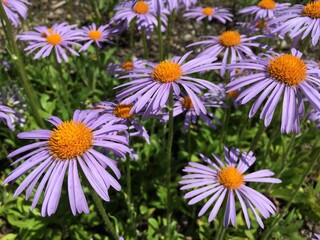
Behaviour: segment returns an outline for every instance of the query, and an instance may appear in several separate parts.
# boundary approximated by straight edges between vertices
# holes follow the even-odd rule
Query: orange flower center
[[[93,141],[93,133],[91,129],[87,127],[84,123],[80,122],[75,122],[72,120],[70,121],[66,121],[56,127],[53,131],[48,141],[49,149],[52,155],[58,160],[65,160],[74,158],[80,156],[92,147]]]
[[[242,173],[239,170],[232,166],[228,167],[226,167],[222,169],[222,170],[218,172],[218,181],[224,186],[229,189],[238,189],[243,183],[244,185],[244,177]]]
[[[131,110],[133,105],[131,104],[118,104],[113,111],[113,114],[117,117],[121,118],[125,118],[127,119],[132,117],[133,115],[134,114],[130,114],[130,110]]]
[[[88,34],[89,38],[91,38],[93,40],[97,40],[101,39],[102,33],[100,31],[96,30],[91,30]]]
[[[306,76],[307,67],[305,63],[299,58],[290,54],[286,54],[274,58],[274,59],[269,61],[268,68],[267,70],[270,75],[270,76],[283,83],[290,85],[296,85],[302,82],[306,79],[307,75]]]
[[[214,14],[214,9],[210,7],[205,7],[207,8],[203,8],[202,13],[205,15],[210,16]]]
[[[177,63],[169,60],[165,60],[156,65],[151,74],[151,76],[153,79],[162,83],[166,83],[173,82],[179,80],[181,76],[183,73],[181,66]]]
[[[274,9],[276,6],[276,2],[272,0],[263,0],[259,2],[258,5],[260,8],[269,9]]]
[[[303,15],[307,16],[311,18],[320,18],[320,2],[318,1],[314,2],[312,2],[307,4],[302,11]]]
[[[53,30],[50,28],[48,28],[49,35],[48,35],[44,32],[43,31],[42,36],[46,38],[47,42],[52,45],[57,45],[61,43],[62,42],[62,38],[60,34],[56,33],[53,33]]]
[[[125,70],[128,71],[129,71],[133,69],[133,62],[131,61],[127,61],[123,63],[121,67]]]
[[[230,98],[235,99],[239,96],[239,91],[237,90],[233,90],[235,91],[231,91],[226,94],[230,97]]]
[[[8,2],[4,0],[1,0],[2,4],[3,4],[8,7],[10,6]]]
[[[135,5],[133,9],[134,12],[138,14],[144,14],[148,13],[149,9],[149,5],[143,1],[138,1]]]
[[[224,31],[219,37],[219,43],[224,46],[226,47],[237,46],[239,45],[241,41],[241,37],[239,33],[235,31]]]
[[[184,97],[182,101],[182,105],[187,109],[189,110],[190,109],[194,108],[193,104],[191,100],[190,96],[185,96],[187,97]]]

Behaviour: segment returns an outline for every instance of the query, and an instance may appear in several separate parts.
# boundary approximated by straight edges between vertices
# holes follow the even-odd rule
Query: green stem
[[[74,11],[73,0],[68,0],[68,4],[69,12],[71,16],[71,23],[72,23],[76,22],[74,20],[74,15],[75,17]]]
[[[59,93],[63,100],[65,104],[67,112],[67,117],[69,118],[71,111],[71,107],[69,99],[70,99],[70,94],[69,94],[67,85],[63,76],[63,72],[61,64],[60,64],[55,56],[53,56],[54,60],[55,60],[55,64],[59,74],[58,79],[59,89]]]
[[[135,33],[135,21],[131,21],[130,26],[130,42],[131,56],[131,60],[135,54],[134,55],[135,49],[134,49],[135,47],[134,35]]]
[[[277,218],[274,219],[269,228],[265,230],[261,238],[261,240],[264,240],[271,239],[270,236],[275,229],[280,220],[282,219],[287,212],[292,203],[297,195],[299,191],[305,180],[313,168],[313,167],[315,164],[319,159],[320,155],[320,152],[319,149],[315,155],[316,157],[312,159],[308,167],[305,171],[298,185],[295,189],[295,191],[292,196],[291,196],[289,201],[284,208],[281,214],[279,214]]]
[[[163,44],[163,38],[161,28],[162,24],[160,14],[157,15],[158,24],[157,31],[158,29],[158,34],[159,50],[159,55],[160,61],[163,61],[164,59]]]
[[[280,179],[282,175],[285,171],[287,166],[287,161],[288,157],[293,149],[292,146],[296,138],[295,134],[292,133],[290,140],[286,148],[283,153],[281,166],[280,171],[277,175],[276,177]],[[274,184],[271,184],[268,188],[267,192],[270,192]]]
[[[143,29],[142,34],[143,47],[144,51],[144,59],[148,59],[149,57],[148,47],[146,33]]]
[[[173,132],[174,121],[173,114],[173,91],[174,90],[170,89],[169,100],[168,109],[169,107],[169,127],[167,147],[167,151],[166,172],[166,177],[167,197],[167,237],[166,239],[170,240],[171,238],[171,232],[170,228],[171,222],[172,207],[171,190],[171,164],[172,152]]]
[[[303,41],[301,48],[299,48],[299,52],[300,51],[303,53],[307,47],[309,42],[311,38],[311,34],[309,34]]]
[[[188,151],[189,161],[191,161],[191,132],[190,125],[187,131],[187,147]]]
[[[97,46],[95,49],[97,61],[98,64],[99,74],[100,79],[102,79],[102,64],[104,63],[102,63],[100,54],[99,49]],[[92,91],[95,92],[96,88],[96,84],[97,78],[95,77],[93,77],[92,84]]]
[[[209,22],[208,18],[205,18],[204,21],[203,25],[204,31],[204,36],[207,36],[208,34],[208,28]]]
[[[12,28],[11,24],[5,12],[4,8],[2,4],[0,4],[0,15],[2,24],[5,31],[6,38],[9,44],[8,46],[10,47],[11,55],[13,62],[17,69],[19,73],[21,78],[21,82],[26,95],[32,112],[37,122],[40,126],[40,127],[45,128],[45,124],[39,112],[40,106],[39,101],[38,103],[37,98],[34,90],[27,76],[27,74],[24,66],[25,66],[20,55],[15,39]]]
[[[221,217],[221,221],[219,221],[219,225],[217,231],[217,233],[215,237],[216,240],[223,240],[223,239],[225,232],[225,228],[223,226],[223,222],[222,218],[224,217]]]
[[[264,123],[261,119],[260,124],[260,125],[258,130],[251,143],[250,150],[253,151],[257,148],[258,143],[264,132],[266,128],[264,125]]]
[[[265,20],[263,17],[261,20],[260,33],[260,35],[263,35],[264,31]]]
[[[106,227],[107,230],[107,232],[108,230],[115,240],[119,240],[119,236],[116,231],[105,210],[101,199],[97,194],[94,189],[90,186],[90,192],[92,196],[95,206],[98,212],[102,218]]]
[[[136,236],[135,225],[134,207],[132,203],[132,199],[131,184],[131,171],[130,160],[129,156],[126,160],[126,174],[127,192],[127,202],[129,214],[129,221],[130,228],[129,233],[129,237],[133,237],[135,240]]]
[[[226,134],[225,135],[226,130],[226,126],[230,125],[229,124],[229,120],[231,111],[231,104],[230,107],[226,108],[226,110],[223,118],[222,129],[221,137],[220,138],[219,151],[222,151],[223,147],[224,149],[224,144],[226,144],[225,138]]]
[[[171,43],[170,43],[172,32],[173,25],[175,18],[176,15],[175,12],[172,12],[169,17],[168,28],[167,26],[166,37],[166,42],[165,57],[168,57],[170,50]]]

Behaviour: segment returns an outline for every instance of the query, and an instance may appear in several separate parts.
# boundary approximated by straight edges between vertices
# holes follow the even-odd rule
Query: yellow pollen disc
[[[228,167],[226,167],[222,169],[222,170],[218,172],[218,181],[224,186],[229,189],[235,189],[239,188],[243,183],[244,185],[244,177],[242,173],[234,167],[232,166]]]
[[[169,60],[165,60],[156,65],[152,72],[151,76],[153,79],[162,83],[166,83],[173,82],[179,80],[183,73],[181,66],[177,63]]]
[[[129,71],[133,69],[133,62],[131,61],[127,61],[123,63],[121,67],[125,70],[128,71]]]
[[[205,15],[210,16],[214,14],[214,9],[210,7],[205,7],[207,8],[203,8],[202,13]]]
[[[235,99],[239,96],[239,91],[237,90],[233,90],[235,91],[231,91],[226,94],[230,97],[230,98]]]
[[[239,45],[241,41],[241,37],[239,33],[235,31],[224,31],[219,37],[219,43],[224,46],[226,47],[237,46]]]
[[[91,38],[93,40],[99,40],[101,38],[102,34],[100,31],[96,30],[91,30],[91,32],[90,30],[88,34],[89,38]]]
[[[42,35],[44,37],[46,37],[48,43],[52,45],[57,45],[61,43],[62,42],[62,38],[60,34],[56,33],[53,33],[53,31],[50,27],[48,30],[48,31],[50,34],[51,35],[47,35],[47,34],[43,32]]]
[[[304,8],[302,11],[303,15],[307,16],[311,18],[320,18],[320,3],[319,1],[315,1],[315,2],[308,3]]]
[[[276,2],[272,0],[263,0],[259,2],[258,5],[260,8],[269,9],[274,9],[276,6]]]
[[[113,111],[113,113],[116,117],[123,118],[130,118],[134,115],[132,114],[130,114],[130,110],[131,110],[133,105],[131,104],[118,104]]]
[[[93,141],[93,133],[91,129],[87,127],[84,123],[80,122],[66,121],[56,127],[51,134],[48,142],[50,151],[53,156],[58,160],[64,160],[74,158],[80,156],[92,147]]]
[[[183,98],[182,103],[185,108],[189,110],[190,109],[194,108],[193,104],[191,100],[190,96],[187,96]]]
[[[290,54],[286,54],[274,58],[274,59],[269,61],[268,68],[267,70],[271,77],[283,83],[290,85],[296,85],[302,82],[306,79],[307,75],[306,76],[307,67],[305,63],[299,58]]]
[[[149,5],[143,1],[138,1],[135,5],[133,9],[134,12],[138,14],[144,14],[148,13],[149,9]]]

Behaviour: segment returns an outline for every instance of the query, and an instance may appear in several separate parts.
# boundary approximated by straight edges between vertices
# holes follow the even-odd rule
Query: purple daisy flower
[[[124,61],[123,62],[119,64],[115,63],[111,63],[107,66],[107,70],[108,74],[109,74],[116,77],[120,75],[126,74],[130,74],[131,71],[135,69],[135,70],[138,69],[145,68],[147,61],[142,59],[134,58],[132,60]]]
[[[14,116],[15,112],[10,108],[6,106],[2,105],[0,105],[0,120],[4,120],[7,126],[12,130],[14,130],[14,127],[12,121],[12,116]]]
[[[30,5],[30,3],[26,0],[1,0],[1,2],[7,15],[9,19],[15,27],[18,27],[20,24],[19,16],[20,16],[24,19],[26,19],[27,15],[27,10],[28,10],[26,5]]]
[[[280,22],[282,23],[274,29],[271,33],[278,34],[281,39],[288,33],[290,38],[294,40],[296,45],[300,39],[304,39],[311,36],[313,46],[316,46],[319,40],[320,36],[320,4],[319,0],[314,2],[309,2],[306,6],[302,5],[295,5],[287,9],[282,9],[284,10],[279,11],[279,16],[269,22],[269,26],[270,25],[276,24]]]
[[[199,116],[206,125],[216,130],[216,126],[215,122],[221,124],[220,120],[212,113],[208,112],[205,114],[201,112],[198,116],[196,112],[195,113],[194,107],[191,100],[189,96],[181,97],[175,102],[173,110],[173,116],[175,117],[185,112],[185,117],[183,131],[185,133],[192,123],[195,125]],[[208,92],[199,97],[200,101],[202,102],[205,107],[212,108],[224,108],[228,106],[223,102],[221,98],[222,94]],[[167,113],[162,119],[164,121],[168,121],[169,117]],[[220,92],[219,90],[215,92]]]
[[[229,59],[231,61],[228,63],[234,63],[239,60],[247,58],[255,58],[255,55],[249,47],[265,47],[260,44],[252,41],[254,41],[263,37],[261,35],[250,37],[246,37],[245,35],[241,35],[236,31],[225,31],[219,36],[208,36],[202,37],[207,40],[205,40],[194,43],[187,46],[187,47],[196,46],[201,46],[205,49],[197,56],[202,57],[216,57],[223,52],[222,67],[220,73],[222,77],[225,73],[228,62]]]
[[[209,7],[204,7],[206,8],[200,7],[195,7],[197,8],[189,9],[183,16],[190,19],[191,18],[197,19],[195,20],[198,22],[199,22],[206,18],[210,21],[212,21],[214,19],[224,24],[228,21],[232,21],[233,16],[229,11],[228,9],[220,7],[213,7],[215,8]]]
[[[214,203],[214,206],[210,213],[208,220],[210,222],[215,218],[227,194],[227,202],[224,217],[224,227],[226,227],[231,223],[235,227],[236,221],[236,213],[235,194],[239,200],[245,219],[248,228],[250,228],[250,221],[248,212],[248,208],[250,208],[262,229],[264,225],[256,209],[260,211],[261,215],[266,219],[270,217],[270,215],[275,213],[276,207],[270,200],[260,193],[246,185],[248,182],[258,182],[281,183],[281,180],[274,178],[269,178],[275,174],[269,170],[261,170],[245,175],[244,174],[256,159],[251,151],[247,153],[243,151],[241,155],[239,149],[231,148],[230,152],[226,146],[224,149],[226,164],[223,163],[218,156],[212,154],[218,164],[214,163],[208,158],[200,154],[201,158],[211,167],[205,165],[193,162],[189,162],[189,166],[185,167],[182,171],[190,173],[184,176],[180,184],[184,185],[181,190],[197,188],[185,194],[184,198],[192,198],[188,203],[189,205],[194,204],[212,195],[199,212],[198,216],[202,216]]]
[[[132,137],[136,136],[140,136],[144,138],[147,142],[149,145],[150,143],[149,136],[146,130],[141,124],[135,116],[140,114],[134,114],[130,113],[131,110],[133,105],[131,104],[127,104],[129,105],[123,104],[103,101],[95,105],[94,109],[98,109],[105,116],[106,120],[111,120],[115,122],[116,123],[125,124],[125,125],[129,124],[129,134]],[[134,132],[130,131],[131,130],[135,131]]]
[[[124,22],[128,29],[132,20],[136,21],[136,24],[139,31],[145,31],[149,38],[151,34],[155,28],[158,24],[156,13],[153,8],[152,2],[148,1],[138,1],[136,2],[130,1],[116,7],[117,12],[111,21],[120,22]],[[160,15],[161,21],[163,25],[161,27],[162,31],[164,31],[167,24],[167,18],[162,12]]]
[[[115,29],[109,30],[110,25],[109,24],[101,26],[97,28],[96,24],[92,23],[89,27],[84,27],[80,30],[79,31],[79,36],[78,40],[81,41],[87,41],[87,43],[83,45],[79,51],[79,52],[87,50],[92,43],[96,43],[99,48],[103,47],[102,46],[101,43],[113,43],[108,39],[116,33]]]
[[[108,191],[111,186],[118,191],[122,188],[117,180],[104,169],[111,169],[118,179],[122,176],[116,165],[115,161],[97,151],[93,147],[95,146],[104,148],[118,156],[124,158],[126,154],[130,151],[127,146],[128,142],[126,137],[117,133],[126,132],[127,126],[120,124],[116,124],[112,121],[106,122],[104,116],[99,116],[98,111],[82,111],[76,110],[71,121],[63,121],[56,117],[51,117],[48,121],[56,127],[52,130],[35,130],[18,134],[19,139],[39,139],[41,141],[27,145],[16,150],[8,155],[8,159],[24,153],[21,157],[16,160],[13,164],[26,160],[12,172],[5,180],[3,184],[14,182],[22,175],[33,168],[32,172],[25,178],[15,192],[13,197],[17,197],[22,191],[26,189],[26,199],[28,199],[40,178],[43,176],[37,188],[32,204],[31,209],[34,209],[37,204],[45,186],[44,198],[41,212],[42,216],[51,215],[56,212],[59,202],[64,176],[68,167],[68,193],[70,206],[73,214],[80,213],[89,213],[88,205],[84,194],[81,185],[78,172],[78,163],[82,171],[92,187],[103,200],[110,201]],[[32,151],[26,154],[27,151]]]
[[[230,66],[232,69],[237,68],[243,70],[248,70],[253,71],[248,75],[237,77],[227,85],[228,92],[241,89],[241,92],[236,101],[243,105],[255,97],[258,97],[252,107],[249,113],[250,119],[256,113],[266,98],[267,100],[260,115],[260,119],[264,118],[264,125],[268,126],[272,120],[276,107],[283,95],[283,100],[281,126],[281,133],[288,133],[292,131],[296,134],[300,132],[300,116],[304,115],[304,102],[302,99],[302,93],[313,107],[320,112],[320,94],[316,87],[320,85],[320,80],[317,75],[320,70],[311,67],[301,59],[302,53],[292,48],[291,54],[279,54],[273,53],[274,56],[268,54],[258,57],[254,60],[242,60],[237,63]]]
[[[207,89],[214,91],[219,87],[214,84],[205,80],[187,76],[187,75],[200,72],[217,69],[218,69],[222,66],[218,63],[212,63],[213,59],[205,58],[197,58],[184,63],[184,62],[191,53],[190,51],[183,56],[181,57],[174,56],[171,60],[166,60],[159,63],[160,64],[147,63],[147,67],[142,69],[132,70],[132,74],[121,77],[124,78],[133,78],[137,79],[116,87],[116,89],[126,87],[117,94],[117,99],[125,99],[120,103],[125,104],[130,104],[135,102],[130,112],[135,113],[140,112],[141,109],[146,108],[142,118],[145,119],[152,113],[160,111],[166,105],[171,89],[173,89],[174,93],[179,97],[182,87],[190,97],[195,111],[199,116],[200,112],[206,114],[207,110],[196,94],[200,94],[202,89]]]
[[[61,63],[61,58],[63,58],[67,63],[68,59],[65,49],[74,55],[79,56],[79,55],[76,51],[72,49],[72,46],[82,46],[75,41],[79,41],[79,30],[75,30],[76,25],[69,25],[66,23],[62,23],[60,24],[55,24],[50,28],[43,26],[34,27],[36,31],[31,31],[25,32],[17,36],[18,39],[24,41],[30,41],[28,47],[24,49],[29,54],[33,52],[38,49],[40,49],[35,56],[34,59],[37,59],[41,57],[45,58],[50,55],[51,52],[54,48],[58,62]]]
[[[276,11],[277,11],[288,8],[291,4],[289,3],[276,3],[275,1],[271,0],[262,0],[255,6],[250,6],[242,9],[238,12],[241,14],[254,16],[255,21],[260,19],[269,20],[273,19],[275,16]]]

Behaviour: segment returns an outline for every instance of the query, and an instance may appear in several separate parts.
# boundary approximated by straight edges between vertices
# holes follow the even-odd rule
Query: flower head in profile
[[[112,121],[116,123],[125,124],[123,125],[128,125],[128,128],[130,137],[139,136],[143,137],[147,142],[150,145],[149,136],[146,130],[142,125],[137,118],[138,115],[141,115],[141,113],[135,113],[137,114],[130,113],[132,108],[133,104],[124,104],[104,101],[95,105],[94,109],[98,110],[102,114],[104,114],[106,120]]]
[[[199,22],[205,19],[208,19],[209,21],[216,20],[224,24],[228,21],[232,22],[233,15],[230,13],[228,9],[220,7],[195,7],[197,8],[192,8],[188,10],[188,12],[184,14],[184,17],[188,18],[192,18],[196,19],[197,22]]]
[[[0,2],[4,8],[5,11],[9,19],[15,27],[18,27],[20,24],[19,16],[23,18],[24,19],[26,19],[27,15],[27,10],[28,10],[26,5],[30,5],[30,3],[26,0],[0,0]]]
[[[12,115],[13,117],[15,113],[14,110],[6,106],[2,105],[0,105],[0,122],[3,121],[5,122],[8,127],[12,130],[14,130],[14,127],[12,121]]]
[[[273,0],[260,0],[257,5],[253,6],[246,7],[240,10],[239,13],[242,14],[246,15],[250,15],[254,17],[254,21],[256,21],[260,19],[266,20],[270,20],[274,18],[277,11],[288,8],[290,5],[290,3],[278,3]]]
[[[213,59],[203,58],[199,58],[184,62],[191,53],[190,52],[181,57],[176,56],[169,60],[162,61],[158,64],[148,63],[146,67],[142,69],[132,70],[132,74],[121,77],[124,78],[134,78],[136,79],[121,85],[115,88],[123,88],[117,95],[117,100],[122,100],[121,104],[130,104],[134,103],[130,113],[136,113],[144,109],[143,119],[147,118],[151,114],[159,111],[166,106],[171,89],[179,97],[180,95],[182,87],[189,96],[194,107],[195,112],[198,114],[207,112],[205,107],[197,95],[202,93],[203,89],[208,89],[214,91],[219,87],[214,84],[205,80],[188,76],[189,74],[212,70],[221,68],[219,63],[212,63]]]
[[[263,217],[267,219],[270,215],[275,213],[276,207],[269,199],[257,191],[247,186],[248,183],[253,182],[282,183],[280,179],[270,178],[275,174],[269,170],[260,170],[246,175],[244,174],[248,169],[256,160],[251,151],[249,153],[243,152],[241,154],[239,149],[231,148],[231,151],[225,146],[224,151],[226,164],[217,156],[213,154],[215,162],[206,157],[201,155],[202,160],[206,162],[209,166],[193,162],[189,162],[189,166],[185,167],[183,171],[189,173],[182,178],[184,179],[178,183],[184,185],[181,190],[196,188],[185,194],[184,198],[191,199],[188,203],[189,205],[197,203],[205,198],[210,197],[201,209],[198,216],[202,216],[212,205],[213,207],[209,215],[208,221],[211,222],[216,216],[226,197],[227,201],[224,217],[224,227],[226,227],[231,223],[234,227],[236,223],[236,212],[235,195],[239,200],[248,229],[250,226],[250,221],[248,209],[252,211],[261,228],[265,227],[256,209],[260,212]]]
[[[11,109],[9,114],[8,112],[7,116],[8,116],[10,120],[11,125],[10,123],[9,129],[13,130],[18,126],[23,127],[26,121],[26,118],[28,118],[27,114],[27,105],[24,98],[20,93],[21,93],[21,89],[17,86],[13,84],[14,85],[5,85],[0,93],[0,106],[3,105]]]
[[[202,38],[206,39],[189,45],[186,47],[197,46],[201,46],[204,50],[197,56],[202,57],[206,57],[210,58],[213,57],[217,57],[221,52],[223,55],[221,73],[220,71],[222,77],[225,73],[227,64],[234,63],[238,60],[246,57],[249,58],[255,58],[255,55],[251,49],[251,47],[262,47],[262,45],[254,41],[264,36],[259,35],[251,37],[247,37],[238,33],[237,31],[225,31],[219,36],[206,36]]]
[[[314,110],[310,112],[309,116],[309,120],[316,123],[318,128],[320,128],[320,111],[318,111]]]
[[[311,36],[311,41],[313,46],[316,46],[319,40],[320,36],[320,30],[319,32],[320,24],[320,1],[316,1],[312,2],[308,2],[306,6],[302,5],[295,5],[289,8],[281,10],[276,18],[269,22],[268,24],[272,26],[274,23],[279,25],[271,32],[278,35],[282,38],[287,34],[292,39],[294,39],[294,45],[296,45],[299,40],[303,40]],[[280,22],[281,24],[277,24]]]
[[[82,46],[77,42],[79,39],[79,30],[75,29],[76,25],[69,25],[66,23],[62,23],[60,24],[55,24],[50,28],[42,26],[35,27],[35,31],[31,31],[25,32],[17,36],[18,39],[24,41],[29,41],[28,46],[24,50],[28,52],[27,55],[39,49],[34,58],[35,59],[48,57],[54,49],[58,63],[61,63],[62,59],[68,62],[68,58],[66,52],[67,51],[74,55],[78,56],[79,55],[71,46]]]
[[[87,50],[89,46],[93,43],[97,43],[95,44],[100,48],[102,47],[101,43],[113,43],[108,39],[116,33],[116,29],[110,29],[110,25],[109,24],[100,26],[101,27],[97,28],[96,24],[92,23],[91,25],[87,27],[83,27],[83,28],[79,30],[79,36],[78,40],[81,41],[87,41],[81,48],[79,51],[83,51]]]
[[[134,56],[134,58],[126,60],[124,60],[119,63],[110,63],[107,67],[107,71],[109,75],[117,77],[117,76],[126,74],[130,74],[131,71],[143,68],[145,68],[147,61],[142,59],[136,58]]]
[[[199,116],[205,124],[211,128],[216,129],[216,124],[221,124],[220,120],[211,112],[207,111],[206,115],[200,111],[199,115],[195,112],[194,107],[190,98],[188,95],[183,97],[179,97],[177,101],[174,104],[173,112],[173,116],[175,117],[185,112],[185,118],[184,123],[183,132],[186,132],[191,124],[195,125]],[[206,108],[223,108],[228,106],[222,101],[223,94],[219,94],[210,92],[208,92],[199,97],[200,100]],[[170,115],[166,114],[163,118],[163,121],[168,121]],[[220,90],[216,90],[216,92],[220,92]]]
[[[179,2],[180,3],[184,5],[187,11],[188,10],[189,10],[190,7],[198,3],[196,2],[199,0],[178,0]]]
[[[56,127],[52,130],[35,130],[18,134],[19,139],[37,139],[41,141],[29,144],[14,151],[7,156],[10,158],[20,155],[20,157],[12,164],[16,164],[24,160],[22,164],[10,173],[10,175],[5,179],[4,184],[15,181],[25,173],[32,170],[30,174],[23,180],[15,192],[13,197],[17,197],[20,193],[26,189],[26,199],[28,199],[41,177],[41,180],[37,187],[32,204],[31,209],[35,208],[40,198],[43,191],[44,193],[44,198],[41,212],[42,216],[49,216],[55,213],[58,206],[65,174],[68,172],[68,193],[70,206],[73,214],[80,213],[89,213],[88,205],[80,182],[78,166],[81,170],[92,187],[103,200],[110,201],[108,191],[111,186],[118,191],[122,188],[116,179],[121,177],[120,172],[117,167],[115,161],[94,149],[94,147],[102,147],[117,156],[124,158],[129,149],[127,146],[127,138],[120,133],[125,133],[127,126],[110,121],[106,121],[97,111],[80,111],[76,110],[71,121],[63,121],[58,118],[53,116],[48,120]],[[110,170],[115,174],[115,178],[106,170]]]
[[[318,111],[320,111],[320,94],[316,86],[320,86],[320,79],[317,77],[319,70],[311,67],[301,59],[302,53],[292,48],[291,54],[280,54],[272,53],[272,55],[268,54],[263,55],[254,60],[243,59],[229,67],[244,70],[249,70],[251,74],[237,77],[227,85],[228,92],[242,89],[236,101],[241,104],[245,104],[255,98],[254,103],[249,113],[249,117],[254,116],[265,100],[265,103],[259,118],[264,119],[265,127],[270,124],[277,106],[282,99],[281,133],[288,133],[292,131],[296,134],[300,132],[300,118],[304,113],[304,102],[308,102]],[[303,94],[307,100],[303,101]]]
[[[128,29],[132,21],[135,21],[137,27],[139,31],[145,31],[149,38],[151,34],[157,26],[158,24],[157,15],[153,8],[153,3],[150,1],[146,1],[140,0],[142,1],[129,1],[124,4],[119,5],[114,9],[117,11],[112,20],[116,22],[121,22],[125,24]],[[161,28],[163,32],[167,23],[167,17],[162,13],[160,13],[160,17],[162,24]]]

